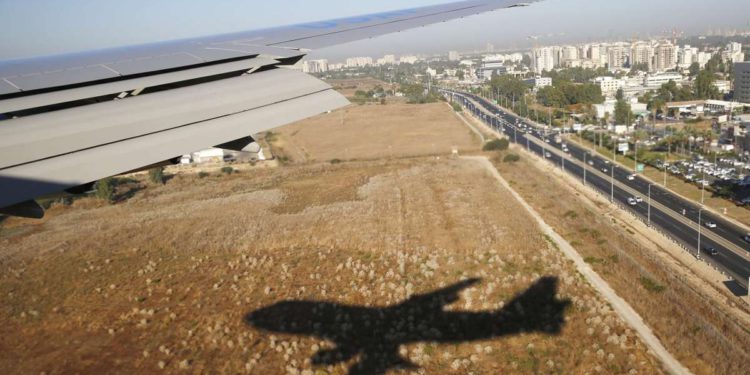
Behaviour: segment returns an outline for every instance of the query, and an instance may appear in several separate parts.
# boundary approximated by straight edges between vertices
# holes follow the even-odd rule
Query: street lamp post
[[[614,203],[614,170],[615,166],[613,164],[611,167],[611,203]]]
[[[706,183],[705,176],[705,165],[702,170],[701,190],[701,205],[704,205],[705,187],[705,181]]]
[[[564,173],[565,169],[565,154],[563,151],[563,155],[561,157],[561,168]]]
[[[701,246],[701,225],[702,212],[704,209],[702,206],[699,210],[698,221],[698,238],[697,253],[697,257],[700,258]]]
[[[650,183],[648,187],[648,210],[647,214],[648,222],[648,226],[651,226],[651,192],[652,186],[655,184],[651,183]]]
[[[586,155],[587,157],[587,153],[584,149],[583,156],[583,181],[584,187],[586,184],[586,180],[587,166]]]

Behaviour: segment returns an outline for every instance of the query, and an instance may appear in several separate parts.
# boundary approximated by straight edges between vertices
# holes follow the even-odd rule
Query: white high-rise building
[[[554,51],[552,47],[542,47],[540,48],[533,48],[531,55],[531,68],[534,73],[540,74],[544,71],[552,71],[555,67]]]
[[[671,42],[665,41],[660,43],[656,48],[655,61],[655,70],[661,72],[676,68],[677,57],[676,48]]]
[[[686,45],[678,51],[678,66],[681,68],[686,68],[690,67],[693,63],[697,61],[698,49],[690,46],[691,45]]]
[[[458,51],[450,51],[448,54],[448,60],[451,61],[459,61],[461,57]]]
[[[647,66],[647,70],[650,72],[654,70],[654,61],[655,49],[651,44],[647,42],[639,41],[631,45],[630,60],[631,66],[638,64],[640,65],[644,64]]]
[[[705,67],[705,66],[711,58],[712,54],[708,52],[698,52],[697,56],[695,60],[701,67],[701,68]]]
[[[419,61],[419,58],[415,56],[402,56],[400,59],[400,63],[402,64],[406,63],[410,64],[414,64]]]
[[[725,49],[722,53],[722,58],[726,61],[731,63],[742,62],[744,61],[744,54],[742,51],[742,44],[734,42],[728,43]]]
[[[309,60],[303,62],[302,69],[304,73],[323,73],[329,71],[328,60],[324,59],[319,60]]]
[[[564,46],[561,51],[562,55],[562,59],[564,62],[572,60],[577,60],[580,58],[579,55],[579,51],[577,47],[573,46]]]
[[[346,63],[346,67],[349,68],[353,68],[364,67],[373,65],[373,61],[371,57],[354,57],[350,58],[347,58]]]
[[[607,63],[610,70],[620,69],[624,66],[627,58],[628,53],[625,46],[618,44],[609,47],[607,52]]]
[[[396,60],[395,55],[386,55],[382,58],[379,58],[376,62],[377,66],[391,65],[395,65],[397,61]]]

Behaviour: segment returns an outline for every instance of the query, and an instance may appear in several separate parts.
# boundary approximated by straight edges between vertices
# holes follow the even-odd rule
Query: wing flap
[[[0,207],[12,205],[34,197],[52,193],[110,176],[137,169],[143,166],[224,143],[228,140],[240,138],[348,105],[348,101],[332,89],[319,90],[315,86],[310,93],[295,97],[279,98],[274,102],[235,114],[119,141],[0,170]],[[265,87],[256,87],[256,91],[265,91]],[[287,71],[297,77],[299,73]]]
[[[270,71],[227,79],[121,100],[102,103],[4,121],[0,129],[0,169],[32,162],[128,139],[140,137],[252,110],[279,102],[331,89],[329,85],[311,76],[288,69],[275,69]],[[214,144],[222,143],[235,138],[226,138]]]

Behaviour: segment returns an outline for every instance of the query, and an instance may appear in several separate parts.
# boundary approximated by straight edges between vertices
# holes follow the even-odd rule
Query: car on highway
[[[743,238],[745,241],[750,243],[750,233],[746,234]]]
[[[551,158],[551,156],[552,156],[550,152],[545,152],[545,157],[547,158]]]
[[[635,199],[637,203],[641,203],[643,202],[643,198],[639,196],[637,196],[633,199]]]
[[[718,255],[719,252],[718,251],[715,247],[709,246],[705,246],[704,248],[703,246],[703,251],[707,254],[714,256]]]
[[[601,168],[601,170],[603,173],[607,173],[608,171],[609,170],[605,167]]]
[[[705,221],[705,226],[712,229],[717,228],[717,224],[715,222],[711,221],[707,221],[706,223]]]
[[[608,165],[609,163],[610,165],[610,161],[609,160],[605,160],[604,163]]]
[[[630,174],[632,175],[628,175],[627,178],[630,182],[631,181],[635,180],[636,176],[635,174]]]
[[[590,166],[594,166],[594,162],[593,160],[589,160],[588,163]]]
[[[638,202],[637,202],[636,198],[630,197],[627,200],[628,204],[632,206],[636,206]]]

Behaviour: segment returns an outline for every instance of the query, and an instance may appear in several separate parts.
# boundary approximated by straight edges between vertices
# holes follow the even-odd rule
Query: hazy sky
[[[253,29],[448,2],[437,0],[288,0],[266,1],[244,0],[0,0],[0,59],[36,56]],[[602,40],[617,37],[645,37],[676,28],[689,34],[703,33],[710,28],[735,28],[750,29],[750,0],[547,0],[528,7],[495,12],[406,32],[317,51],[310,57],[328,57],[336,59],[349,55],[377,56],[387,53],[401,54],[406,52],[425,53],[479,49],[491,42],[499,48],[529,47],[533,42],[528,36],[542,36],[535,42],[541,44],[572,40]]]

